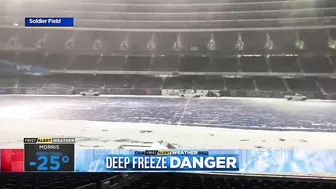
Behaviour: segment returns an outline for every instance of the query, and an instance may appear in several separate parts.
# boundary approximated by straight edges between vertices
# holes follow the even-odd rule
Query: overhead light
[[[239,50],[240,51],[244,49],[244,42],[243,42],[241,34],[238,34],[238,38],[236,44],[235,43],[235,48]]]
[[[336,49],[336,40],[330,39],[328,41],[328,47],[332,49]]]
[[[100,39],[96,39],[92,45],[92,48],[95,50],[100,50],[101,49],[103,45],[101,40]]]
[[[182,48],[182,44],[179,42],[175,42],[173,48],[177,51],[181,49]]]
[[[265,48],[268,50],[273,50],[274,48],[274,42],[271,40],[267,40],[265,44]]]
[[[70,40],[69,38],[65,44],[65,48],[68,49],[73,49],[75,45],[74,38],[70,38]]]
[[[300,50],[304,49],[304,41],[300,40],[296,40],[294,44],[296,48]]]
[[[244,49],[244,42],[242,40],[238,40],[235,46],[237,50],[238,49],[240,51]]]
[[[153,41],[149,41],[151,42],[148,42],[147,47],[148,51],[149,49],[150,51],[155,50],[156,47],[154,42]]]
[[[207,47],[208,49],[212,51],[216,49],[216,41],[215,43],[214,39],[212,39],[208,42]]]
[[[127,42],[128,41],[122,41],[120,45],[120,49],[123,50],[128,50],[129,46]]]
[[[19,26],[19,24],[17,23],[13,23],[14,26]]]

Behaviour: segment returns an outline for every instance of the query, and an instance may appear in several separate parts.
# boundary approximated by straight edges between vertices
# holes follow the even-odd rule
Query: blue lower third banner
[[[145,151],[117,149],[116,150],[100,149],[76,149],[75,172],[131,172],[135,171],[164,172],[177,172],[186,171],[191,172],[195,171],[216,172],[230,172],[253,173],[332,173],[336,172],[336,150],[307,150],[291,149],[287,150],[281,149],[274,150],[270,149],[252,149],[222,150],[152,150]]]
[[[25,18],[25,27],[74,27],[74,18],[72,17],[34,17],[30,18],[29,17]]]
[[[336,172],[336,150],[307,150],[291,149],[287,150],[281,149],[274,150],[270,149],[251,149],[247,150],[243,149],[231,150],[152,150],[145,151],[117,149],[113,150],[109,149],[76,149],[76,160],[75,171],[80,172],[115,172],[144,171],[171,172],[191,171],[221,172],[261,173],[328,173]]]

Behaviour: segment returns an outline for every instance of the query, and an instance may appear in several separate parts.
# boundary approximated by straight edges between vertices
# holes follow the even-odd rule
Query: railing
[[[170,89],[148,88],[75,88],[71,89],[65,88],[38,88],[34,87],[16,88],[12,88],[8,87],[6,88],[0,88],[0,94],[29,94],[60,95],[72,95],[79,94],[84,91],[93,90],[98,92],[103,95],[163,95],[168,96],[166,91]],[[219,92],[220,96],[225,97],[248,97],[271,98],[284,98],[285,95],[293,95],[297,92],[281,91],[266,91],[244,90],[215,90]],[[307,96],[308,99],[321,99],[336,100],[336,93],[325,95],[320,92],[306,91],[300,91],[299,93],[303,95]],[[209,95],[209,91],[216,91],[214,90],[196,90],[199,91],[204,91],[205,96]],[[181,89],[172,89],[171,90],[178,91]]]

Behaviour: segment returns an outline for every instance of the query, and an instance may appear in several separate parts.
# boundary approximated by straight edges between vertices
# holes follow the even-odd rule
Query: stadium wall
[[[270,98],[284,98],[285,95],[294,95],[296,92],[272,91],[257,91],[235,90],[225,90],[221,91],[215,90],[195,90],[173,89],[158,89],[122,88],[104,88],[106,89],[98,88],[77,88],[73,89],[65,88],[0,88],[0,94],[29,94],[60,95],[73,95],[80,94],[80,92],[91,90],[97,91],[104,95],[152,95],[173,96],[177,96],[181,93],[189,92],[193,91],[202,96],[213,96],[213,94],[218,94],[223,97],[247,97]],[[308,99],[321,99],[336,100],[336,94],[325,95],[321,93],[315,92],[299,92],[299,93],[308,97]]]

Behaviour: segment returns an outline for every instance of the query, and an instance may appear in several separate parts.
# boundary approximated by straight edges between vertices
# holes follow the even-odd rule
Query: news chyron
[[[72,17],[26,17],[25,20],[25,27],[30,28],[37,28],[42,27],[55,28],[70,27],[74,27],[74,18]]]
[[[146,150],[144,151],[136,151],[132,154],[110,154],[105,157],[105,169],[109,171],[162,171],[166,172],[167,171],[171,172],[180,171],[225,171],[239,171],[239,159],[238,154],[224,154],[220,153],[214,154],[207,151],[189,150]]]

